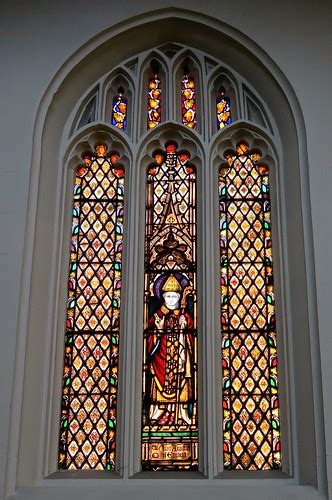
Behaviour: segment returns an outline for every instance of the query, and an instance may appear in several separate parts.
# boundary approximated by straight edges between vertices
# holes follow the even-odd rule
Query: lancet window
[[[271,215],[269,185],[269,169],[267,165],[260,163],[260,153],[250,150],[245,142],[238,144],[236,151],[227,153],[227,164],[222,166],[219,173],[220,233],[221,269],[221,311],[223,386],[224,467],[228,469],[277,469],[281,467],[280,426],[277,367],[276,331],[271,226]]]
[[[112,125],[122,129],[126,130],[127,126],[127,100],[125,96],[123,87],[119,87],[117,95],[113,97],[112,112]]]
[[[70,259],[67,300],[67,313],[65,337],[65,353],[63,379],[59,453],[59,469],[113,469],[115,465],[116,447],[118,364],[122,266],[124,182],[124,168],[116,162],[119,158],[116,153],[108,154],[105,146],[101,144],[96,147],[95,155],[85,157],[85,164],[76,169],[73,202]]]
[[[166,153],[159,152],[155,153],[155,163],[148,168],[146,202],[145,267],[144,350],[142,446],[142,470],[193,470],[198,468],[198,422],[197,401],[198,397],[197,362],[197,320],[196,297],[197,278],[196,253],[196,168],[189,163],[189,154],[184,151],[177,152],[177,143],[171,143],[166,146]]]
[[[148,89],[148,110],[147,125],[148,129],[153,128],[161,122],[161,97],[162,93],[161,86],[161,81],[158,74],[157,73],[149,80]]]
[[[225,96],[225,88],[221,87],[217,96],[216,101],[216,110],[217,124],[217,128],[220,129],[232,123],[230,101],[229,97]]]
[[[195,81],[193,77],[189,74],[189,70],[186,70],[181,82],[181,96],[182,118],[182,123],[187,126],[194,129],[196,128],[197,121],[196,118],[196,94]]]

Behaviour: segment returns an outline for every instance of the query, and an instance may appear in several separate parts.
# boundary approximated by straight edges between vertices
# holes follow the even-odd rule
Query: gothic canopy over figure
[[[143,371],[142,460],[142,470],[162,470],[197,469],[198,465],[197,379],[197,339],[196,320],[197,316],[196,287],[196,182],[195,166],[188,164],[189,154],[185,151],[177,152],[177,143],[171,142],[166,145],[166,154],[160,151],[155,154],[156,163],[148,167],[147,184],[145,268],[144,350]]]
[[[186,286],[183,290],[181,285],[174,275],[170,273],[165,282],[165,277],[161,276],[157,282],[160,288],[160,281],[165,283],[161,286],[163,303],[149,319],[149,330],[147,340],[150,363],[151,386],[150,395],[150,420],[160,425],[192,424],[193,353],[194,345],[193,328],[194,322],[186,308],[187,296],[193,288]]]

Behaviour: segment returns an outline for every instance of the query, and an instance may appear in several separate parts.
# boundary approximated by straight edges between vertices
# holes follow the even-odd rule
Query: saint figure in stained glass
[[[192,424],[192,417],[193,353],[194,345],[193,328],[194,322],[187,309],[186,298],[192,289],[189,285],[182,288],[182,284],[187,282],[184,276],[177,273],[177,278],[174,274],[168,275],[162,275],[156,280],[154,288],[156,299],[162,291],[162,304],[149,319],[149,329],[147,341],[149,356],[149,365],[151,377],[150,406],[150,420],[161,425],[183,424]]]
[[[142,457],[142,469],[147,470],[164,470],[197,469],[198,461],[197,390],[197,361],[196,258],[196,168],[188,163],[189,156],[187,152],[176,152],[176,143],[171,143],[166,146],[166,154],[159,152],[155,154],[156,163],[148,168],[146,217],[145,286],[143,388]]]

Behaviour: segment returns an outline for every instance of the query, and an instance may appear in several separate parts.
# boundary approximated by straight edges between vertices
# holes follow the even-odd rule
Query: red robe
[[[173,402],[180,401],[188,401],[191,395],[192,363],[194,344],[193,328],[194,324],[190,315],[186,312],[182,313],[188,323],[182,331],[179,325],[179,319],[182,314],[180,309],[170,310],[164,305],[155,313],[160,319],[164,318],[164,326],[163,330],[158,330],[155,320],[155,314],[149,320],[149,332],[147,340],[147,346],[150,357],[150,370],[157,388],[152,385],[151,395],[153,400]],[[185,362],[186,366],[179,370],[180,364]],[[156,392],[160,394],[156,398]],[[182,360],[178,358],[182,356]],[[181,339],[182,343],[178,340]]]

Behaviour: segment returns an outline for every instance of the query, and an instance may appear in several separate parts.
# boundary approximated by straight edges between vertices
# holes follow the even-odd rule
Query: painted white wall
[[[128,0],[122,3],[111,0],[80,0],[49,2],[44,0],[29,2],[15,0],[2,2],[0,23],[2,32],[0,93],[1,101],[0,222],[0,271],[2,290],[0,309],[1,325],[0,380],[1,403],[0,410],[0,492],[3,491],[11,407],[20,297],[20,288],[32,147],[33,130],[37,111],[44,93],[55,74],[72,54],[90,39],[109,27],[130,17],[160,8],[174,6],[200,12],[222,21],[237,29],[261,46],[286,76],[293,88],[302,108],[307,135],[311,201],[317,287],[319,334],[323,388],[326,446],[329,482],[332,483],[332,394],[330,387],[332,376],[332,353],[330,284],[332,280],[331,222],[332,174],[330,119],[332,115],[331,93],[332,75],[332,37],[331,32],[332,6],[329,1],[294,0],[286,3],[237,0],[211,0],[203,3],[196,0],[179,0],[175,3],[161,0]],[[265,89],[257,89],[263,95]]]

